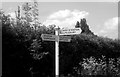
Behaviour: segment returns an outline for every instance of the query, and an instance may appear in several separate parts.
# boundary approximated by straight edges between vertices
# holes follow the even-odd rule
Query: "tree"
[[[75,28],[80,28],[80,24],[78,20],[75,26]]]
[[[85,18],[81,19],[80,23],[78,20],[75,26],[77,28],[81,28],[82,32],[81,33],[90,35],[94,35],[94,33],[89,29],[89,25],[87,25],[87,22]]]
[[[30,25],[32,27],[35,29],[39,29],[37,28],[39,27],[41,23],[39,23],[39,19],[38,18],[39,14],[38,10],[39,12],[38,7],[38,2],[37,2],[34,0],[33,5],[29,3],[27,3],[23,4],[23,8],[25,16],[27,21]]]

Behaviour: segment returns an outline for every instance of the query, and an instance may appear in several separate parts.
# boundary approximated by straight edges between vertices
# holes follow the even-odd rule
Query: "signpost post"
[[[55,31],[55,35],[58,36],[57,39],[57,41],[55,41],[55,52],[56,50],[55,55],[55,69],[56,77],[59,77],[59,33],[57,32],[59,32],[57,28]]]
[[[55,35],[46,34],[42,34],[41,36],[43,40],[48,41],[55,41],[55,73],[56,77],[59,77],[59,41],[64,42],[70,42],[71,41],[71,37],[69,36],[62,36],[63,35],[67,35],[80,34],[81,31],[80,28],[69,29],[59,30],[59,28],[56,28],[55,31]],[[60,34],[61,36],[59,36]]]

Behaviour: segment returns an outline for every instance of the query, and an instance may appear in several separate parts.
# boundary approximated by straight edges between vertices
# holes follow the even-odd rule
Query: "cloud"
[[[118,24],[120,21],[119,22],[118,17],[114,17],[110,19],[109,19],[106,21],[105,22],[103,26],[102,30],[99,31],[99,35],[104,36],[115,39],[118,38]]]
[[[59,18],[60,19],[68,17],[71,15],[71,11],[66,9],[67,10],[61,10],[52,14],[47,18],[50,19],[58,19]]]
[[[113,17],[115,18],[110,19],[104,23],[106,29],[113,29],[111,30],[118,28],[118,17]]]
[[[45,24],[47,26],[53,24],[54,24],[62,28],[65,27],[74,27],[77,21],[78,21],[82,18],[83,18],[87,17],[89,13],[85,11],[74,10],[70,10],[66,9],[64,10],[60,10],[56,12],[55,12],[47,17],[46,21],[42,23]]]

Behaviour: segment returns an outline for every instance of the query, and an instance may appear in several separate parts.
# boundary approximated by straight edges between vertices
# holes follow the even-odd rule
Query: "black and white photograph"
[[[120,77],[120,19],[119,21],[120,14],[120,4],[119,0],[1,0],[0,3],[0,60],[0,76],[3,77]]]

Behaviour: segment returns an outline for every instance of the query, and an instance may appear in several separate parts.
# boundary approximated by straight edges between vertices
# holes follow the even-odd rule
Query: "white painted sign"
[[[58,40],[58,36],[49,34],[43,34],[41,35],[42,39],[42,40],[49,41],[57,41]],[[71,41],[71,37],[69,36],[59,36],[59,41],[62,42],[70,42]]]
[[[71,40],[71,36],[59,36],[59,41],[62,42],[70,42]]]
[[[42,40],[49,41],[57,41],[57,36],[55,35],[47,34],[43,34],[41,35],[42,39]]]
[[[81,33],[81,29],[79,28],[74,28],[72,29],[64,29],[60,30],[59,35],[71,35],[80,34]]]

